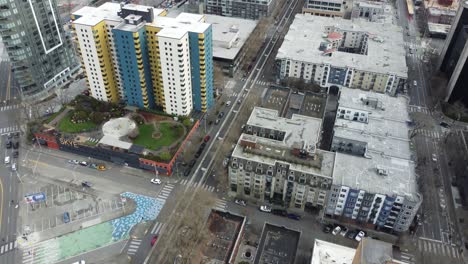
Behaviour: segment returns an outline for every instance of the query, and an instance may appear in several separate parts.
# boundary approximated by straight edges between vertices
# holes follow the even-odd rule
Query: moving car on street
[[[272,210],[270,206],[264,205],[263,205],[259,207],[259,210],[263,212],[271,213]]]
[[[156,178],[152,178],[151,181],[151,183],[158,185],[162,184],[161,183],[161,180]]]
[[[246,206],[246,204],[247,204],[245,200],[240,199],[236,199],[235,202],[237,204],[242,206]]]
[[[84,166],[88,166],[88,163],[86,161],[82,161],[78,163],[80,164],[78,165]]]
[[[72,159],[74,160],[68,160],[68,164],[69,163],[77,165],[80,163],[78,160]]]

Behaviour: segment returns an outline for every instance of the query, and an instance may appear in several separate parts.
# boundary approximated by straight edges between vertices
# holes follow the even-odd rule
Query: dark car
[[[14,151],[12,155],[14,157],[12,158],[17,158],[19,155],[18,151]]]
[[[188,166],[191,168],[195,165],[196,161],[197,160],[191,160]]]
[[[87,181],[83,181],[85,182],[82,182],[82,187],[86,187],[91,188],[92,186],[93,185],[89,182]]]
[[[440,126],[441,126],[445,128],[449,128],[450,126],[448,123],[444,122],[440,122]]]
[[[15,138],[19,138],[20,134],[19,132],[15,133],[14,136]]]
[[[12,147],[12,142],[10,141],[9,140],[6,144],[6,148],[9,149]]]
[[[224,112],[220,112],[218,116],[219,119],[220,117],[220,119],[224,116]]]
[[[13,148],[16,149],[20,148],[19,147],[19,142],[14,142],[13,144]]]
[[[63,215],[63,222],[66,223],[70,222],[70,216],[69,212],[65,212]]]
[[[186,169],[183,174],[185,177],[189,176],[189,175],[191,171],[190,169]]]
[[[280,209],[273,209],[272,212],[275,215],[283,216],[286,217],[288,214],[286,210]]]
[[[200,145],[200,149],[202,149],[203,150],[206,146],[206,142],[204,142]]]
[[[301,216],[293,213],[289,213],[288,215],[287,213],[287,217],[294,220],[300,220],[301,218]]]
[[[332,225],[325,225],[322,230],[323,230],[324,233],[330,233],[332,231],[333,227]]]
[[[354,239],[358,232],[356,231],[349,231],[346,236],[346,237],[350,239]]]
[[[195,155],[195,159],[196,158],[200,157],[202,149],[201,151],[200,149],[195,153],[194,157]]]

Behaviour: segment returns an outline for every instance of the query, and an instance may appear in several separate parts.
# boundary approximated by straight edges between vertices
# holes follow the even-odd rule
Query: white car
[[[79,165],[84,166],[88,166],[88,162],[84,161],[81,161],[80,163],[79,161]]]
[[[335,228],[332,232],[333,235],[336,235],[342,231],[340,230],[342,230],[340,226],[339,226],[335,227]]]
[[[433,153],[432,156],[432,160],[435,162],[437,162],[437,158],[436,154]]]
[[[259,210],[263,212],[265,212],[270,213],[271,211],[271,207],[266,205],[262,205],[264,206],[260,206]]]
[[[79,164],[79,161],[74,159],[75,160],[68,160],[68,164],[69,163],[77,165]]]
[[[159,185],[161,184],[161,180],[156,178],[152,178],[154,179],[151,179],[151,183]]]
[[[365,235],[365,232],[364,231],[360,231],[356,236],[355,239],[356,241],[360,242]]]
[[[235,202],[237,205],[246,206],[246,201],[245,201],[241,199],[236,199]]]
[[[348,231],[349,230],[345,227],[341,230],[340,235],[344,237],[345,237]]]

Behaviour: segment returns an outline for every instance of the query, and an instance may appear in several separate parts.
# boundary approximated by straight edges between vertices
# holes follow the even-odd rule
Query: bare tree
[[[172,263],[176,257],[180,255],[180,263],[190,263],[191,256],[195,253],[201,243],[206,237],[206,232],[205,227],[208,217],[210,211],[215,202],[215,196],[211,193],[201,189],[197,189],[192,195],[183,195],[178,197],[177,205],[173,214],[174,218],[170,223],[166,231],[162,233],[160,239],[163,243],[157,244],[161,246],[154,253],[156,257],[153,263]]]

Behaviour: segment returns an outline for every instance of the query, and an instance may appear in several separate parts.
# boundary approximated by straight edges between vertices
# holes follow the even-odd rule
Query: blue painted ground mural
[[[119,240],[126,236],[133,226],[143,221],[150,221],[155,220],[164,205],[165,201],[147,196],[134,194],[134,193],[127,192],[120,195],[123,197],[128,198],[134,200],[136,203],[136,208],[135,212],[127,216],[116,219],[111,221],[112,225],[114,228],[112,235],[114,241]]]

